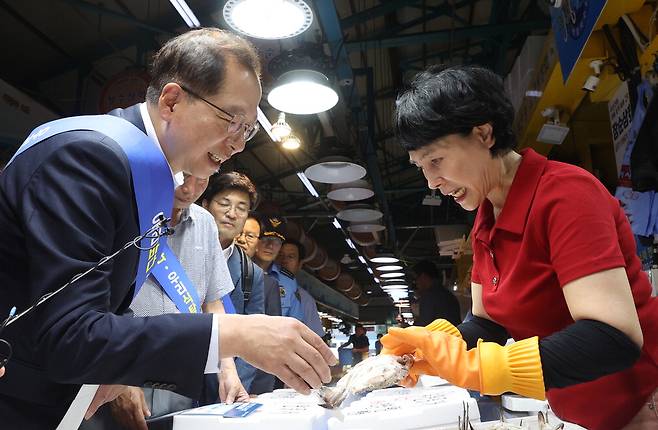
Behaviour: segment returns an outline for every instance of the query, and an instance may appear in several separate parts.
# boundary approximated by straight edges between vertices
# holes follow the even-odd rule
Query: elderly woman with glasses
[[[477,67],[461,66],[443,69],[432,68],[418,75],[396,101],[395,128],[402,146],[427,180],[429,188],[438,190],[468,211],[478,210],[471,235],[473,258],[471,285],[473,319],[456,326],[440,319],[425,327],[392,328],[382,340],[386,354],[416,353],[417,359],[406,382],[413,385],[419,374],[436,374],[459,386],[489,394],[512,392],[539,399],[547,397],[557,416],[592,430],[639,429],[658,428],[658,418],[651,406],[658,379],[658,300],[651,297],[651,287],[635,252],[634,236],[620,204],[593,175],[578,167],[549,160],[530,149],[517,151],[512,127],[514,111],[499,77],[489,70]],[[517,342],[502,347],[509,336]]]

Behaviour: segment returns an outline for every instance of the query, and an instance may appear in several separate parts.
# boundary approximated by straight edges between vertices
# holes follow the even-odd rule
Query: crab
[[[345,376],[338,381],[335,387],[321,387],[318,393],[322,401],[319,405],[329,409],[333,409],[339,407],[349,394],[359,394],[377,389],[386,388],[397,384],[406,377],[414,360],[413,356],[409,354],[402,356],[387,355],[382,354],[372,357],[370,357],[354,366]]]

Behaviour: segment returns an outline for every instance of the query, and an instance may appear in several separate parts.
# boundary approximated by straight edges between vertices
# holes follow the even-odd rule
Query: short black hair
[[[206,95],[214,95],[223,87],[227,63],[232,60],[251,71],[260,79],[261,65],[258,54],[253,44],[244,38],[236,34],[216,28],[198,28],[186,32],[167,41],[154,56],[149,71],[151,78],[147,91],[146,98],[149,103],[156,104],[165,85],[170,82],[176,82],[194,90],[197,94]]]
[[[289,244],[293,245],[297,247],[299,256],[299,260],[301,261],[305,258],[306,254],[304,246],[299,241],[292,239],[287,239],[283,242],[282,246],[288,244]]]
[[[254,184],[246,174],[235,172],[219,173],[213,174],[209,179],[207,188],[199,200],[209,202],[219,193],[225,190],[235,190],[243,192],[249,196],[250,204],[250,209],[254,209],[256,207],[258,200],[258,193]]]
[[[420,276],[422,274],[427,274],[430,278],[435,279],[439,279],[440,275],[438,270],[436,266],[432,261],[428,260],[423,260],[415,265],[413,268],[413,272],[414,272],[416,276]]]
[[[514,109],[509,98],[505,92],[502,79],[492,71],[483,67],[462,65],[449,67],[433,66],[415,76],[407,88],[397,97],[394,118],[394,127],[396,135],[404,149],[408,151],[420,149],[438,139],[451,134],[469,135],[474,127],[488,123],[492,125],[495,142],[490,151],[492,156],[504,155],[516,147],[516,138],[513,131]]]
[[[264,229],[262,218],[262,217],[259,213],[254,211],[250,211],[247,217],[247,221],[249,219],[254,219],[258,224],[260,232],[262,233]]]

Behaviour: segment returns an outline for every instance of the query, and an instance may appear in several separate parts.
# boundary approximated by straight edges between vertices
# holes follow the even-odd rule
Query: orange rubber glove
[[[545,390],[537,337],[526,339],[504,347],[495,343],[479,341],[477,347],[470,350],[466,350],[466,343],[460,338],[438,331],[431,331],[424,327],[409,327],[404,329],[392,328],[381,340],[383,346],[397,354],[414,353],[417,359],[402,385],[415,385],[420,374],[426,374],[439,376],[460,387],[479,391],[483,394],[496,395],[510,391],[528,397],[545,400]]]
[[[429,331],[433,332],[437,331],[444,332],[461,339],[462,337],[461,333],[453,324],[448,321],[444,319],[437,319],[425,327]],[[381,351],[382,354],[386,354],[402,356],[402,355],[411,353],[415,354],[418,352],[414,350],[410,351],[408,347],[402,346],[401,348],[395,349],[390,349],[383,347]]]

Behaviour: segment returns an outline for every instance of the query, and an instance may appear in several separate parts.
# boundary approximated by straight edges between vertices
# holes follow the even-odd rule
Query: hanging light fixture
[[[387,272],[380,275],[378,275],[382,278],[391,278],[404,277],[404,273],[400,272]]]
[[[301,142],[299,138],[295,135],[293,134],[289,134],[288,136],[284,137],[282,141],[281,142],[281,146],[285,149],[289,150],[293,150],[297,149],[301,146]]]
[[[273,124],[271,128],[271,132],[275,140],[280,141],[289,136],[292,132],[290,125],[286,122],[285,117],[285,113],[280,111],[277,121]]]
[[[340,211],[336,214],[336,217],[343,220],[353,222],[364,222],[369,221],[376,220],[382,217],[383,213],[376,209],[374,209],[372,205],[362,204],[352,204],[354,205],[349,205],[344,209]]]
[[[292,70],[282,74],[278,79],[267,97],[269,104],[273,107],[283,112],[298,114],[314,114],[326,111],[335,106],[338,101],[338,94],[330,85],[329,79],[323,74],[314,70],[304,69]]]
[[[352,162],[349,158],[340,156],[322,158],[318,163],[311,166],[305,170],[305,174],[310,178],[317,182],[335,184],[337,183],[352,182],[361,178],[366,175],[366,169],[359,165]]]
[[[403,267],[399,265],[383,265],[385,266],[380,266],[376,267],[376,270],[381,271],[387,272],[390,271],[398,271],[403,270]]]
[[[367,199],[373,196],[374,192],[369,183],[366,180],[361,179],[346,183],[339,183],[335,184],[331,187],[331,191],[327,195],[327,197],[332,200],[343,201],[357,201]]]
[[[262,39],[280,39],[294,37],[306,31],[310,26],[313,20],[313,13],[307,3],[301,0],[228,0],[223,9],[223,16],[225,20],[234,30],[251,37]]]
[[[396,257],[391,254],[381,254],[377,256],[369,259],[371,262],[381,264],[385,264],[398,263],[400,260]]]

